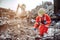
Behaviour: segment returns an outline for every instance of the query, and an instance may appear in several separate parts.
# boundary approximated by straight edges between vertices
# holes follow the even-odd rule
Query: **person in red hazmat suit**
[[[46,34],[48,30],[48,28],[51,22],[51,18],[50,17],[47,13],[46,15],[46,12],[44,8],[40,8],[40,10],[38,12],[38,16],[36,17],[36,21],[34,25],[34,30],[38,29],[39,30],[39,34],[42,38],[43,37],[45,32]]]

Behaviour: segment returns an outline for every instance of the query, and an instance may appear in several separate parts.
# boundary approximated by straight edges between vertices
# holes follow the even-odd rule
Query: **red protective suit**
[[[46,14],[44,14],[43,17],[38,16],[36,17],[36,21],[34,25],[34,28],[38,28],[39,30],[40,36],[43,36],[45,32],[46,34],[48,29],[48,28],[51,22],[51,21],[50,17]],[[42,21],[43,23],[45,19],[46,20],[46,24],[42,23]]]

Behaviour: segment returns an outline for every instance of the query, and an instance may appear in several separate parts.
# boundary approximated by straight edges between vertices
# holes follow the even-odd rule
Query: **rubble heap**
[[[37,35],[35,31],[33,29],[32,31],[32,26],[27,25],[25,21],[24,24],[21,23],[17,20],[13,21],[12,19],[11,21],[7,21],[8,25],[7,23],[8,26],[6,30],[5,31],[1,31],[0,34],[0,39],[5,39],[3,40],[7,39],[11,40],[9,39],[14,40],[34,40],[35,36]],[[19,22],[19,23],[18,24],[18,22]]]

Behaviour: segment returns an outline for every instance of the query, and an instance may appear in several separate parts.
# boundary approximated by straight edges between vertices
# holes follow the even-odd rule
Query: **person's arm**
[[[44,26],[48,27],[50,25],[51,21],[51,19],[49,15],[46,15],[46,23],[48,23]]]
[[[37,16],[36,19],[34,26],[34,28],[38,28],[39,24],[38,25],[39,20],[39,16]]]

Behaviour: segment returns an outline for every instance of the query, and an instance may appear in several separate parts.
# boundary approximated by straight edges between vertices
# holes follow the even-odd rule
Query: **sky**
[[[0,7],[6,8],[10,9],[9,8],[15,11],[16,11],[18,3],[19,4],[25,4],[26,6],[26,10],[30,10],[33,9],[38,5],[42,4],[42,1],[45,2],[45,1],[49,1],[53,2],[53,0],[0,0]]]

